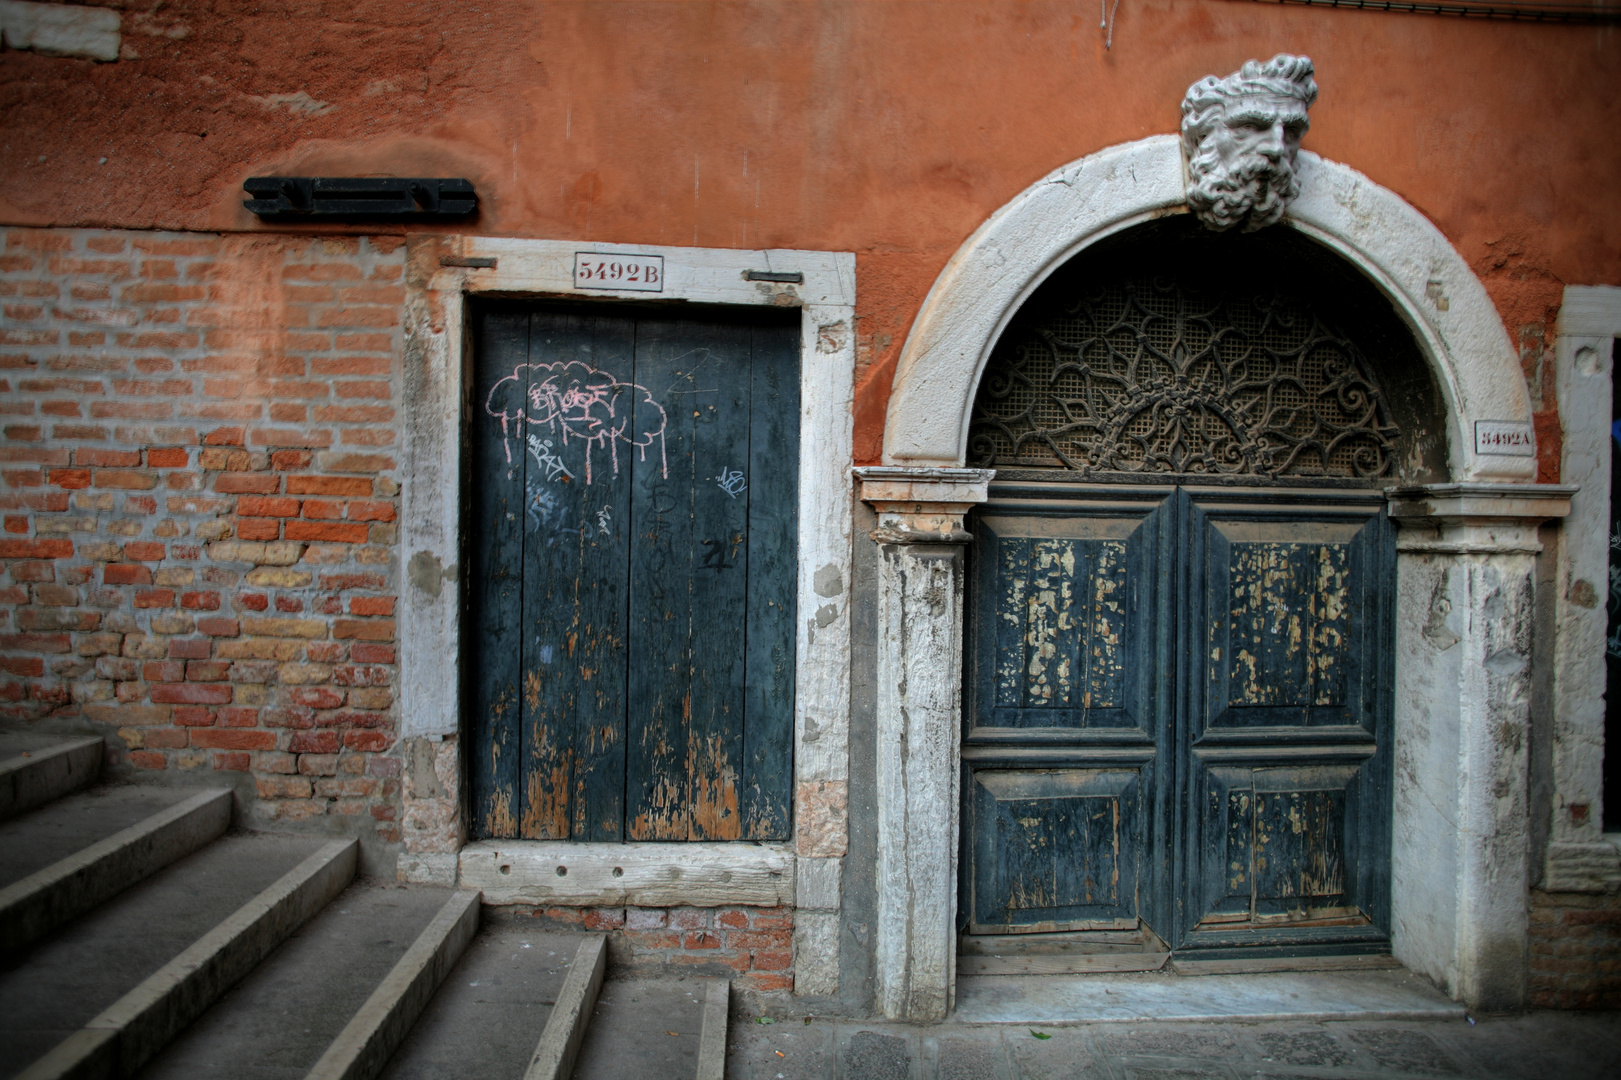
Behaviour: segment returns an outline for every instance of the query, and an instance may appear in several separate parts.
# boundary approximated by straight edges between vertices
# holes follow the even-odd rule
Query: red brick
[[[325,687],[302,687],[291,689],[289,696],[294,703],[316,709],[334,709],[343,704],[344,696],[342,692]]]
[[[89,487],[91,482],[91,474],[89,469],[74,469],[54,468],[49,471],[50,484],[66,489],[84,489]]]
[[[262,750],[275,749],[276,737],[274,732],[253,730],[212,728],[208,729],[194,729],[191,737],[193,746],[202,748],[232,750]]]
[[[278,492],[280,485],[280,478],[278,474],[270,473],[225,472],[215,476],[214,489],[217,493],[228,494],[272,494]]]
[[[764,992],[785,991],[791,991],[794,983],[792,974],[778,974],[756,973],[752,972],[737,979],[735,984],[743,988]]]
[[[613,930],[622,928],[625,923],[625,910],[617,907],[607,909],[588,909],[585,913],[583,924],[587,930],[600,932]]]
[[[393,616],[395,605],[395,597],[351,597],[350,602],[350,613],[357,616]]]
[[[152,581],[152,573],[148,567],[135,563],[111,563],[103,565],[103,583],[109,585],[149,585]]]
[[[12,634],[0,634],[0,650],[12,652],[41,653],[52,654],[69,652],[71,648],[71,639],[67,634],[33,633],[14,633]]]
[[[150,661],[143,664],[141,670],[141,678],[148,682],[180,682],[184,680],[184,663],[179,661],[167,660],[163,661]]]
[[[156,542],[131,541],[124,546],[123,552],[126,559],[142,562],[160,561],[165,558],[166,549],[164,544]]]
[[[190,660],[185,667],[185,680],[192,682],[214,682],[226,679],[230,666],[230,662],[221,660],[208,660]]]
[[[167,760],[164,754],[143,750],[133,750],[129,752],[128,758],[131,764],[138,768],[152,770],[163,770],[167,764]]]
[[[279,497],[272,498],[264,497],[252,497],[244,495],[237,502],[237,513],[247,517],[298,517],[300,510],[300,500],[295,498]]]
[[[189,742],[189,733],[184,730],[178,730],[170,728],[150,729],[142,733],[141,738],[144,745],[149,748],[174,749],[185,748]]]
[[[394,664],[396,657],[396,649],[390,645],[372,644],[357,642],[351,647],[350,658],[358,663],[377,664]]]
[[[0,670],[12,675],[24,677],[38,677],[43,675],[44,669],[43,659],[36,657],[2,657],[0,661]]]
[[[189,452],[184,448],[153,448],[147,450],[147,466],[153,468],[186,468],[189,464]]]
[[[212,637],[235,637],[240,634],[239,621],[233,618],[214,617],[198,619],[196,623],[197,630]]]
[[[308,519],[321,520],[341,520],[343,516],[343,504],[335,501],[308,499],[303,503],[303,516]]]
[[[324,476],[307,476],[288,476],[287,481],[287,491],[291,494],[300,494],[342,496],[366,496],[372,494],[372,481],[363,478]]]
[[[223,771],[246,772],[251,771],[251,755],[243,752],[213,754],[212,766],[216,770]]]
[[[352,750],[368,752],[379,752],[387,750],[392,741],[391,737],[384,732],[363,730],[352,730],[344,733],[343,742],[344,746]]]
[[[337,753],[340,747],[340,740],[338,734],[332,731],[298,731],[293,734],[289,748],[293,753],[331,754]]]
[[[318,541],[344,543],[366,543],[370,537],[367,525],[335,522],[319,522],[300,520],[288,520],[285,527],[285,537],[290,540]]]
[[[393,522],[397,516],[393,503],[378,501],[352,501],[346,504],[347,519],[358,521],[370,521]]]
[[[243,540],[275,540],[281,537],[281,520],[273,518],[243,518],[238,521],[236,529],[237,536]]]
[[[175,598],[175,592],[171,589],[147,589],[136,592],[133,605],[137,608],[166,608],[174,606]]]
[[[143,471],[98,468],[94,470],[94,486],[100,488],[110,488],[128,490],[149,490],[157,485],[158,477],[151,472]]]
[[[259,709],[240,706],[228,706],[220,708],[217,712],[218,721],[221,726],[238,728],[253,727],[257,725],[259,716]]]
[[[214,611],[220,609],[220,594],[212,591],[193,591],[181,594],[181,606],[186,609]]]
[[[189,727],[210,727],[214,725],[216,715],[214,711],[201,706],[178,706],[173,711],[173,721],[178,725]]]
[[[353,574],[324,574],[320,579],[321,588],[329,590],[367,589],[380,590],[386,586],[386,579],[382,574],[366,573],[355,573]]]
[[[175,659],[206,659],[211,655],[212,643],[206,638],[175,638],[170,640],[168,652],[169,657]]]
[[[391,620],[369,620],[339,619],[334,621],[332,633],[335,639],[357,639],[367,641],[393,641],[395,633],[395,623]]]
[[[71,558],[74,552],[73,542],[66,540],[42,540],[0,539],[0,559],[46,559]]]
[[[202,441],[204,445],[215,446],[223,445],[228,446],[245,446],[245,429],[238,427],[222,427],[214,430],[205,435]]]
[[[783,971],[792,967],[792,950],[771,950],[769,951],[756,951],[751,954],[752,967],[756,970],[764,970]]]
[[[303,602],[300,598],[278,595],[275,601],[276,611],[287,613],[297,613],[303,610]]]
[[[239,595],[236,600],[237,606],[243,608],[256,611],[265,611],[269,603],[269,598],[263,594],[245,593]]]
[[[313,459],[313,454],[305,450],[281,450],[271,453],[271,467],[278,471],[288,471],[307,468]],[[289,487],[289,492],[293,492],[293,488]]]
[[[155,703],[228,704],[232,701],[233,689],[230,684],[199,683],[164,683],[151,685],[149,699]]]
[[[728,947],[740,949],[791,949],[792,931],[787,929],[774,929],[776,930],[726,931],[725,940]]]

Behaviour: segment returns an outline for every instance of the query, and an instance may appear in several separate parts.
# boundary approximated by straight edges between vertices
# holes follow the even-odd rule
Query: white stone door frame
[[[486,902],[577,905],[788,904],[802,891],[811,908],[797,918],[808,945],[834,945],[840,862],[846,850],[850,635],[851,482],[855,261],[849,253],[688,248],[447,235],[413,237],[408,249],[401,544],[403,578],[398,621],[401,677],[400,732],[406,744],[402,876],[484,889]],[[463,504],[470,411],[468,379],[472,359],[466,304],[477,296],[693,303],[797,309],[801,324],[797,620],[794,751],[794,837],[791,843],[620,844],[502,841],[467,845],[468,821],[460,740],[466,731],[461,700],[464,536]],[[662,258],[663,282],[659,291],[576,287],[576,254]],[[836,975],[837,948],[804,947],[798,978],[817,993]]]
[[[1529,433],[1533,410],[1516,355],[1486,290],[1437,228],[1404,200],[1348,167],[1301,151],[1297,168],[1303,187],[1283,226],[1301,231],[1353,263],[1392,301],[1430,362],[1443,399],[1453,484],[1392,494],[1392,515],[1400,526],[1393,903],[1394,950],[1400,960],[1476,1006],[1514,1007],[1525,994],[1530,595],[1537,523],[1567,513],[1569,489],[1535,485],[1536,457],[1479,452],[1476,421],[1506,421]],[[957,852],[960,807],[956,800],[963,635],[962,514],[986,498],[986,472],[964,468],[970,416],[980,376],[1004,327],[1047,277],[1084,248],[1134,225],[1185,210],[1185,172],[1179,137],[1165,134],[1106,149],[1054,171],[999,210],[964,243],[933,285],[903,347],[887,411],[883,469],[858,469],[864,497],[880,511],[879,708],[876,992],[887,1017],[924,1022],[942,1019],[951,1006],[955,963],[955,872],[946,885],[940,860]],[[911,804],[919,791],[950,802],[933,814],[918,813]]]
[[[1572,496],[1569,527],[1562,531],[1555,585],[1558,634],[1554,676],[1555,718],[1552,746],[1552,815],[1541,885],[1549,891],[1601,892],[1615,887],[1621,876],[1621,857],[1602,831],[1602,762],[1605,751],[1607,601],[1609,590],[1610,475],[1612,462],[1613,343],[1621,334],[1621,286],[1565,286],[1555,344],[1556,390],[1563,436],[1561,477],[1580,489]]]

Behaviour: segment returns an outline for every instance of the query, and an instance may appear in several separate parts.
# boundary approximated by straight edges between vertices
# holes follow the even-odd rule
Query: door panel
[[[1068,485],[999,486],[996,499],[976,516],[978,542],[972,554],[975,603],[964,751],[969,873],[962,910],[973,932],[1014,933],[1134,926],[1156,896],[1157,868],[1150,856],[1165,791],[1160,774],[1169,689],[1153,675],[1166,664],[1170,624],[1161,569],[1174,527],[1173,488],[1077,490]]]
[[[1070,930],[1137,917],[1140,907],[1138,884],[1145,855],[1146,796],[1153,786],[1143,778],[1144,768],[979,768],[972,771],[972,794],[976,832],[973,932],[994,933]]]
[[[1378,492],[1184,489],[1182,520],[1186,555],[1182,610],[1182,710],[1178,722],[1178,768],[1186,777],[1182,804],[1181,915],[1171,933],[1174,948],[1360,939],[1388,932],[1390,609],[1394,564],[1393,536]]]

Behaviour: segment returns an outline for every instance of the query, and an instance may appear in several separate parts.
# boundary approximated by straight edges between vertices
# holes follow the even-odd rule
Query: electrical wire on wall
[[[1112,0],[1100,0],[1100,29],[1105,30],[1105,44],[1106,50],[1112,49],[1112,40],[1114,23],[1120,0]]]

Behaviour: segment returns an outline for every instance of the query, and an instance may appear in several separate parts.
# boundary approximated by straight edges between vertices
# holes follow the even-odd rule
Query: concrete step
[[[451,897],[452,890],[361,882],[350,885],[340,896],[291,935],[270,956],[147,1065],[140,1075],[149,1080],[197,1080],[231,1077],[296,1080],[306,1075]]]
[[[217,838],[231,824],[232,794],[227,788],[194,793],[0,888],[0,953],[9,953],[32,942]],[[6,861],[26,864],[121,819],[121,814],[109,811],[109,802],[124,812],[146,800],[133,798],[97,800],[87,792],[42,808],[0,827],[0,851],[13,844],[16,857]],[[82,802],[92,804],[86,808],[73,805]]]
[[[77,737],[59,737],[13,732],[0,732],[0,820],[4,820],[92,784],[99,776],[104,743],[99,736]]]
[[[603,984],[574,1069],[573,1080],[684,1080],[697,1076],[705,1014],[711,979],[694,977],[614,979]]]
[[[516,919],[498,916],[480,930],[382,1072],[383,1080],[517,1080],[524,1075],[576,954],[583,935],[534,931]]]
[[[0,887],[8,886],[181,802],[195,794],[196,790],[129,784],[107,784],[70,795],[0,823]]]
[[[8,957],[0,971],[0,1044],[8,1049],[0,1058],[0,1077],[13,1076],[84,1027],[323,846],[316,838],[237,834],[223,838],[173,864],[42,941]]]

